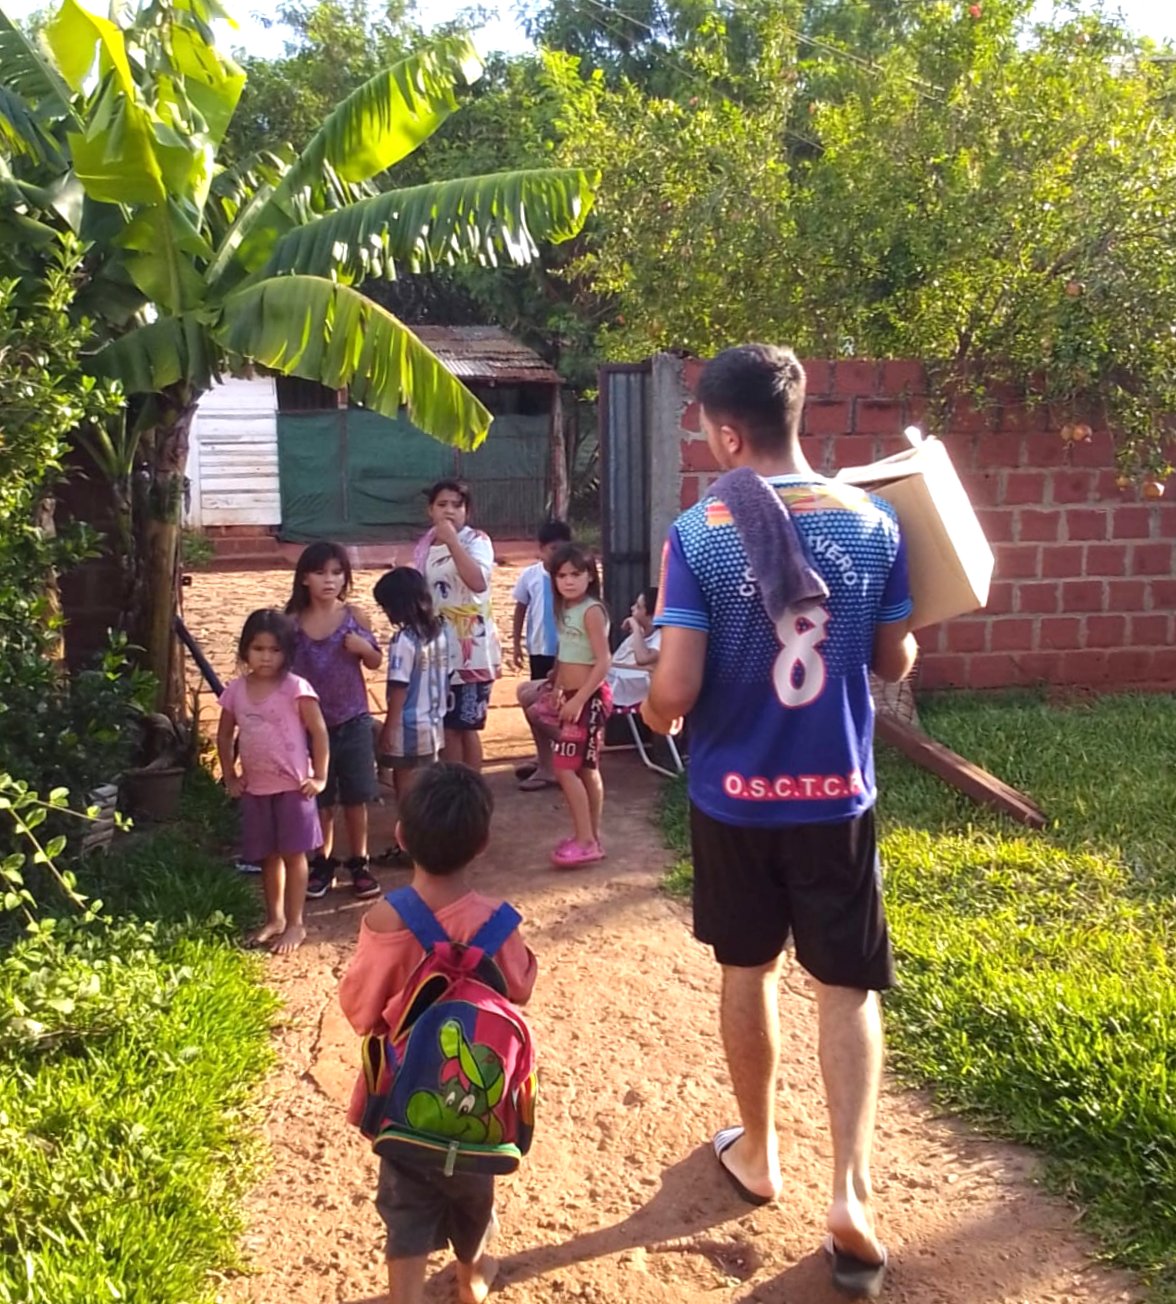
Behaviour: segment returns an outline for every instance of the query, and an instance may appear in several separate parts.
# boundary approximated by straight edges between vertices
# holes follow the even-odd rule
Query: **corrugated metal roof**
[[[494,326],[433,326],[413,326],[414,332],[429,349],[435,353],[449,371],[461,380],[515,384],[522,383],[557,385],[562,383],[561,376],[533,351],[523,345],[502,328]]]

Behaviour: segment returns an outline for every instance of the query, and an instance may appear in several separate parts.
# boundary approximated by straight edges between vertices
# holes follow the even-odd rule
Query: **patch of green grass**
[[[261,964],[237,945],[241,923],[255,911],[252,892],[219,856],[203,850],[191,827],[132,838],[125,851],[90,863],[80,887],[105,899],[107,922],[81,927],[63,920],[50,936],[21,939],[0,956],[0,1301],[27,1304],[90,1304],[103,1299],[146,1304],[203,1304],[216,1298],[212,1272],[234,1265],[240,1225],[235,1206],[256,1168],[255,1092],[271,1060],[268,1032],[277,1002],[262,986]]]
[[[942,698],[922,708],[923,723],[934,736],[1034,797],[1051,819],[1045,834],[1034,834],[978,807],[895,754],[879,753],[880,815],[888,907],[901,984],[887,999],[891,1064],[909,1078],[932,1085],[940,1099],[994,1133],[1042,1147],[1052,1183],[1081,1204],[1110,1256],[1142,1273],[1156,1301],[1176,1302],[1176,827],[1171,815],[1176,699],[1127,695],[1060,707],[1022,695],[1002,699]],[[669,846],[682,855],[686,851],[684,790],[671,784],[662,811]],[[666,883],[668,890],[689,891],[681,862]]]

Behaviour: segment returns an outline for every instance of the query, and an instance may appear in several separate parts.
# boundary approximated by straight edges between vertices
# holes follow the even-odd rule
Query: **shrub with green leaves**
[[[147,679],[130,671],[125,640],[114,643],[98,665],[70,678],[63,674],[59,661],[62,620],[55,587],[57,575],[96,551],[97,537],[86,527],[57,528],[52,514],[53,492],[75,431],[116,417],[122,403],[117,388],[82,374],[80,357],[90,338],[88,324],[72,320],[74,284],[85,256],[80,242],[67,234],[51,245],[40,280],[24,278],[19,246],[0,241],[0,754],[3,769],[39,792],[64,785],[79,804],[91,788],[112,778],[126,760],[132,706],[150,695]],[[10,850],[0,820],[0,856]]]
[[[210,1273],[234,1265],[240,1227],[235,1200],[250,1179],[258,1149],[253,1124],[256,1085],[271,1059],[268,1031],[276,1000],[259,985],[259,962],[236,945],[240,928],[257,911],[255,892],[204,846],[218,798],[222,828],[228,812],[225,798],[203,773],[194,782],[199,822],[147,837],[136,835],[119,853],[93,858],[73,874],[52,862],[64,844],[41,839],[47,807],[63,816],[64,791],[43,800],[9,780],[0,795],[0,816],[18,825],[29,856],[56,881],[57,893],[32,897],[19,883],[29,866],[4,862],[9,890],[3,903],[24,916],[26,927],[0,954],[0,1304],[91,1304],[99,1298],[157,1304],[200,1304],[213,1298]]]

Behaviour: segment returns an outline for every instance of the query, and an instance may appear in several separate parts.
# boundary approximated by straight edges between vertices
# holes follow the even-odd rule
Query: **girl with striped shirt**
[[[380,766],[391,768],[397,797],[403,798],[421,769],[436,762],[444,743],[443,722],[448,705],[451,660],[446,629],[435,612],[427,581],[417,569],[399,566],[379,578],[373,595],[395,630],[388,649],[387,712],[378,747]]]

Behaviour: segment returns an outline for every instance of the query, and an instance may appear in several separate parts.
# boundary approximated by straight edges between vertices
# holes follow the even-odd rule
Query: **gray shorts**
[[[375,742],[372,716],[365,713],[328,729],[330,754],[327,785],[317,799],[319,808],[332,808],[337,805],[358,806],[374,801],[378,794],[375,763]]]
[[[448,1177],[439,1169],[419,1168],[381,1157],[375,1204],[387,1228],[386,1259],[400,1259],[424,1256],[452,1245],[456,1258],[465,1264],[476,1262],[485,1249],[494,1225],[494,1177],[488,1174],[456,1173]]]

